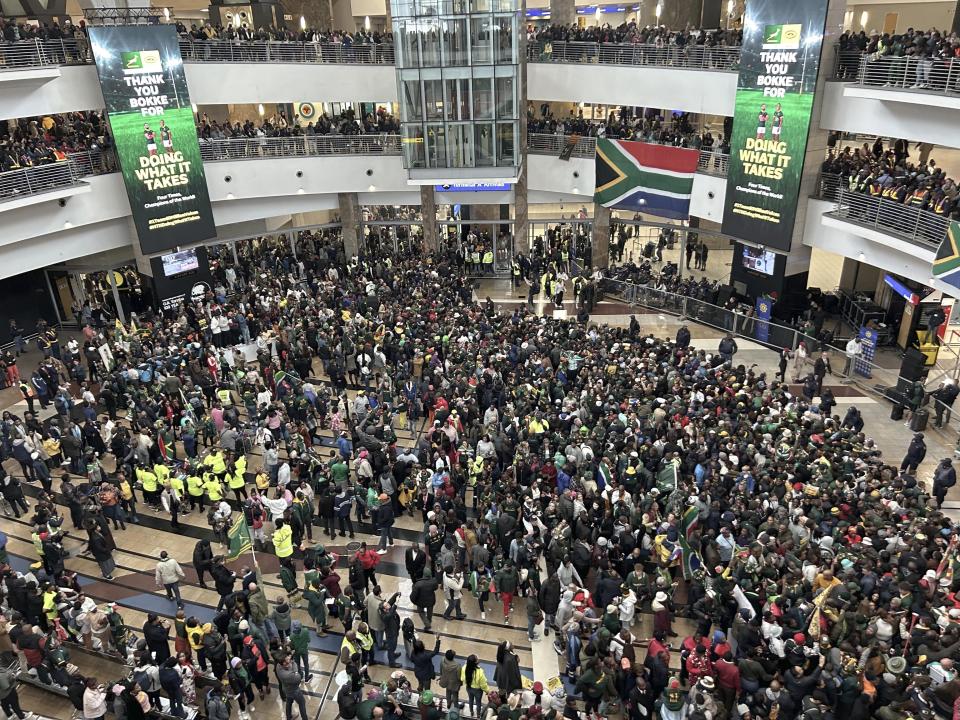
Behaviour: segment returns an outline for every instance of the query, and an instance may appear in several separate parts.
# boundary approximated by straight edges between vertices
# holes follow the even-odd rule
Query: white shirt
[[[859,355],[863,352],[861,343],[857,341],[860,338],[854,338],[847,342],[846,347],[846,353],[849,357],[854,358]]]

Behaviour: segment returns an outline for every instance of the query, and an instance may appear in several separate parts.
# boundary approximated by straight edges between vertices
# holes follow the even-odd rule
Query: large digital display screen
[[[119,162],[141,248],[144,254],[158,253],[178,246],[198,243],[215,236],[215,227],[177,35],[172,25],[142,26],[90,27],[90,41]]]
[[[722,230],[725,234],[783,250],[790,250],[801,176],[808,136],[828,0],[748,0],[746,7]]]

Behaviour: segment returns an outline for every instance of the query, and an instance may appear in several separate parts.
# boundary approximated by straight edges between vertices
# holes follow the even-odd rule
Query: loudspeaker
[[[917,348],[911,346],[906,350],[901,364],[900,373],[900,377],[910,380],[924,380],[927,376],[928,371],[925,366],[926,360],[926,355]]]
[[[734,288],[729,285],[720,285],[718,288],[717,306],[724,306],[734,292]]]

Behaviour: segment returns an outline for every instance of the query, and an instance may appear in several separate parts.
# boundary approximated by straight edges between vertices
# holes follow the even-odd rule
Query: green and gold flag
[[[245,516],[241,513],[238,519],[230,528],[228,532],[229,550],[227,561],[231,561],[248,551],[252,550],[252,543],[250,531]]]

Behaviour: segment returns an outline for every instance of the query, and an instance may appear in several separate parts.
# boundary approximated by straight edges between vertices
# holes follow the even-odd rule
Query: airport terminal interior
[[[953,411],[960,383],[960,96],[960,2],[950,0],[233,0],[0,0],[0,718],[7,720],[294,720],[832,720],[954,720],[960,707],[960,421]]]

